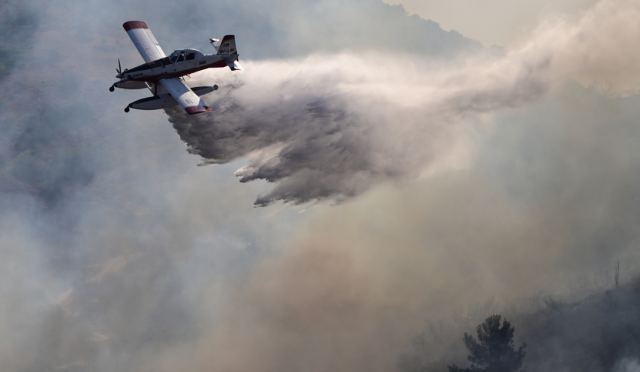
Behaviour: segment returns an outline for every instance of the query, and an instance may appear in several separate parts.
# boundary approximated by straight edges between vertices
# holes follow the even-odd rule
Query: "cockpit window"
[[[193,53],[188,53],[186,59],[189,60],[193,60],[195,58],[195,54]]]

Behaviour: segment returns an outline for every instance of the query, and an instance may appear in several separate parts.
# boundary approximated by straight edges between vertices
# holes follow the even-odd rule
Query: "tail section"
[[[235,35],[225,35],[222,40],[221,39],[217,48],[218,55],[237,55],[237,52],[235,39]]]
[[[224,58],[227,62],[228,67],[233,71],[243,69],[239,63],[239,57],[236,46],[235,35],[225,35],[222,40],[214,39],[210,39],[213,46],[216,50],[218,55]]]

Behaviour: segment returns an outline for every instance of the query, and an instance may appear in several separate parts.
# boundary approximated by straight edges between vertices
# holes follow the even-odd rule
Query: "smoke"
[[[221,163],[247,156],[248,164],[235,172],[242,183],[261,179],[275,184],[272,190],[256,199],[255,205],[265,206],[277,201],[297,203],[326,199],[340,201],[358,195],[381,182],[419,177],[439,167],[441,160],[463,156],[451,152],[465,142],[463,125],[508,108],[518,107],[539,99],[543,94],[572,80],[611,94],[628,95],[638,91],[638,56],[632,45],[640,34],[640,29],[633,20],[640,14],[639,4],[634,1],[616,2],[604,0],[577,20],[558,20],[544,24],[526,44],[498,56],[485,55],[440,64],[414,55],[320,55],[296,60],[246,63],[247,71],[233,76],[227,73],[208,77],[220,81],[225,90],[211,97],[215,111],[212,115],[188,118],[177,110],[168,111],[170,120],[191,151],[214,163]]]
[[[223,163],[244,156],[249,156],[249,163],[235,173],[242,182],[262,179],[276,184],[272,190],[256,200],[256,205],[266,205],[279,200],[296,203],[325,199],[341,200],[358,195],[381,182],[419,176],[439,165],[435,160],[451,158],[451,149],[460,149],[460,122],[500,108],[515,106],[545,91],[544,83],[535,77],[530,78],[530,69],[544,68],[545,62],[533,61],[520,66],[509,62],[469,69],[462,75],[443,68],[404,56],[391,60],[381,55],[371,55],[367,58],[345,55],[312,57],[298,61],[246,63],[248,71],[221,84],[228,88],[212,98],[216,112],[209,117],[188,118],[177,110],[170,111],[169,116],[180,136],[189,145],[189,150],[214,163]],[[503,71],[506,76],[495,79]]]
[[[625,280],[638,274],[638,201],[635,186],[639,182],[640,158],[630,155],[638,138],[636,97],[624,103],[573,87],[519,113],[502,117],[493,136],[478,150],[482,155],[473,169],[447,170],[407,184],[377,188],[354,201],[334,208],[315,206],[316,215],[294,235],[292,245],[285,253],[261,262],[248,280],[234,287],[217,326],[204,338],[200,368],[236,371],[259,368],[265,371],[308,369],[344,371],[360,370],[391,371],[415,334],[428,326],[422,349],[430,372],[444,369],[448,363],[465,361],[461,337],[490,313],[504,313],[514,321],[519,341],[541,345],[544,352],[554,351],[553,366],[578,371],[594,359],[587,357],[595,348],[610,359],[638,340],[631,331],[606,341],[598,337],[613,324],[636,323],[635,315],[622,318],[605,303],[578,317],[571,306],[552,323],[545,318],[534,324],[513,315],[538,311],[548,297],[570,301],[613,285],[613,270],[617,260],[622,261]],[[545,371],[543,361],[552,361],[549,353],[529,354],[527,370]],[[636,315],[637,293],[628,295]],[[603,364],[589,371],[608,371]],[[620,311],[632,312],[624,304]],[[565,358],[570,351],[575,359]]]
[[[304,72],[291,79],[277,69],[250,65],[247,75],[269,88],[263,93],[246,78],[224,94],[214,121],[186,119],[171,112],[175,127],[194,153],[212,149],[211,161],[226,161],[245,152],[253,157],[240,176],[282,182],[257,201],[261,204],[278,200],[301,202],[318,197],[314,186],[326,179],[317,175],[308,179],[302,169],[317,169],[330,181],[333,174],[366,176],[360,189],[334,182],[327,197],[343,198],[387,179],[402,181],[374,188],[353,202],[332,209],[317,205],[315,217],[295,236],[291,248],[282,255],[260,263],[249,280],[233,288],[218,325],[202,340],[206,350],[197,357],[199,369],[282,371],[303,369],[340,371],[393,369],[405,346],[417,331],[429,323],[431,333],[423,345],[432,371],[462,357],[460,337],[489,313],[535,311],[545,296],[574,299],[611,284],[610,270],[618,258],[625,262],[628,277],[637,273],[638,209],[637,186],[640,162],[633,149],[640,135],[636,125],[638,97],[620,99],[615,96],[632,94],[638,87],[635,66],[623,80],[610,72],[629,65],[622,55],[635,58],[634,48],[621,48],[610,54],[585,24],[604,32],[626,24],[626,32],[634,33],[638,4],[627,1],[622,9],[605,0],[576,21],[558,20],[551,29],[542,29],[521,48],[499,57],[482,57],[462,65],[420,69],[404,59],[405,72],[369,64],[373,58],[342,57],[346,63],[316,62],[327,58],[316,57],[288,68]],[[317,141],[316,127],[306,127],[318,96],[332,115],[320,122],[334,128],[336,124],[349,147],[344,150],[358,159],[397,159],[394,175],[377,171],[384,162],[343,162],[322,153],[317,163],[306,135]],[[457,130],[493,114],[494,130],[475,143],[473,163],[431,171],[448,145],[460,140]],[[188,131],[195,128],[216,133],[229,114],[244,118],[231,127],[266,142],[233,152],[189,139]],[[304,153],[290,160],[283,149],[293,148]],[[404,145],[400,148],[384,147],[390,137]],[[284,111],[274,115],[269,110],[276,105]],[[272,138],[260,136],[261,124]],[[331,74],[322,74],[325,63],[331,68]],[[220,138],[235,138],[233,129]],[[578,366],[566,360],[566,371]],[[606,309],[595,313],[606,320]],[[585,58],[585,50],[599,58]],[[558,343],[560,353],[569,345]],[[578,347],[578,355],[591,349]],[[567,336],[572,330],[557,328]],[[351,136],[354,127],[364,129]],[[325,79],[332,88],[323,90]],[[613,354],[617,345],[607,345]],[[343,71],[340,66],[357,67]],[[588,22],[598,18],[603,24]]]
[[[613,371],[614,372],[636,372],[640,371],[640,364],[637,360],[633,359],[625,358],[626,359],[622,359]]]
[[[638,314],[640,307],[638,292],[638,278],[630,282],[574,302],[548,300],[544,308],[518,315],[512,320],[521,325],[517,331],[521,339],[527,340],[527,370],[540,371],[558,370],[575,371],[597,371],[612,372],[632,370],[637,367],[637,357],[640,351],[638,340],[640,325]]]
[[[395,84],[383,76],[376,78],[378,70],[369,68],[366,61],[347,56],[311,57],[303,61],[247,63],[248,72],[237,80],[223,85],[230,88],[214,101],[216,111],[212,118],[187,118],[176,110],[170,112],[170,118],[181,137],[189,146],[189,150],[212,162],[221,163],[249,155],[249,164],[235,172],[241,182],[263,179],[278,184],[274,189],[256,200],[256,205],[266,205],[278,200],[300,203],[312,200],[329,198],[340,200],[359,194],[369,188],[370,184],[423,171],[424,166],[444,144],[450,145],[455,141],[447,130],[437,124],[426,127],[426,132],[418,131],[417,126],[422,124],[425,110],[416,106],[419,102],[412,102],[411,92],[407,92],[407,99],[391,102],[384,97],[368,94],[367,90],[386,90],[384,84]],[[411,133],[421,135],[417,138],[410,138]],[[394,141],[387,141],[389,135],[393,135]]]
[[[632,20],[640,14],[640,3],[634,0],[623,0],[621,1],[600,1],[582,17],[579,21],[574,24],[556,21],[556,26],[543,24],[538,32],[541,34],[540,42],[554,45],[558,52],[557,62],[559,74],[565,74],[586,86],[600,89],[608,93],[627,95],[637,94],[640,80],[640,72],[637,67],[640,60],[640,54],[631,51],[640,31],[640,26]]]
[[[162,6],[143,2],[110,7],[95,3],[33,6],[40,16],[28,46],[1,83],[0,119],[3,123],[0,234],[1,268],[0,369],[11,371],[167,371],[179,369],[224,371],[357,370],[392,370],[410,338],[428,322],[438,337],[424,342],[430,359],[453,358],[447,351],[458,350],[460,335],[488,313],[517,306],[542,293],[568,297],[608,286],[606,269],[617,258],[625,262],[624,277],[637,273],[638,208],[635,188],[640,161],[637,156],[638,97],[608,97],[635,93],[634,48],[614,48],[583,28],[633,32],[638,7],[632,2],[604,2],[577,20],[559,20],[544,27],[519,49],[446,62],[398,53],[398,45],[386,49],[373,42],[349,52],[335,53],[341,37],[356,45],[360,39],[341,33],[316,45],[323,52],[305,58],[290,45],[315,45],[307,37],[279,39],[275,50],[262,40],[306,25],[277,29],[279,19],[301,15],[279,4],[271,14],[270,4],[223,2],[204,8],[202,2]],[[138,96],[131,92],[107,93],[114,57],[125,50],[135,53],[119,26],[124,19],[146,18],[165,48],[193,39],[197,30],[209,29],[212,19],[231,30],[236,18],[251,31],[239,36],[240,49],[261,44],[259,56],[277,57],[285,49],[287,59],[242,61],[248,69],[239,75],[219,70],[212,77],[223,88],[211,96],[213,119],[185,117],[180,110],[169,112],[170,119],[190,151],[219,166],[197,168],[160,112],[122,114],[121,107]],[[281,201],[351,200],[336,206],[250,208],[257,193],[259,206]],[[249,162],[237,173],[242,180],[268,180],[275,188],[256,182],[238,187],[230,175],[243,160]],[[370,24],[366,31],[397,27],[390,35],[402,35],[402,19],[395,16],[393,24]],[[313,31],[335,23],[315,16]],[[366,14],[355,1],[344,14]],[[432,38],[455,46],[455,41],[436,32]],[[333,2],[312,15],[336,8]]]

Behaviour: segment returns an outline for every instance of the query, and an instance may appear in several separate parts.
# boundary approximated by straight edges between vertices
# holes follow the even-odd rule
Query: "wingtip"
[[[133,20],[135,21],[128,21],[124,23],[123,24],[123,28],[127,31],[134,29],[147,29],[149,28],[145,21],[139,21]]]
[[[213,111],[212,109],[207,106],[202,107],[200,106],[189,106],[191,107],[186,107],[185,110],[189,115],[192,115],[201,113],[205,112],[209,112]]]

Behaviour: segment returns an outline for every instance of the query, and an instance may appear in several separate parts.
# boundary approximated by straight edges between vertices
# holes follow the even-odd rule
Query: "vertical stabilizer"
[[[239,56],[237,52],[236,44],[235,39],[235,35],[226,35],[219,41],[213,43],[214,47],[218,44],[217,49],[217,54],[225,59],[229,68],[234,71],[243,69],[239,62]]]
[[[225,35],[219,43],[219,46],[217,47],[218,55],[237,55],[237,51],[235,39],[235,35]]]

